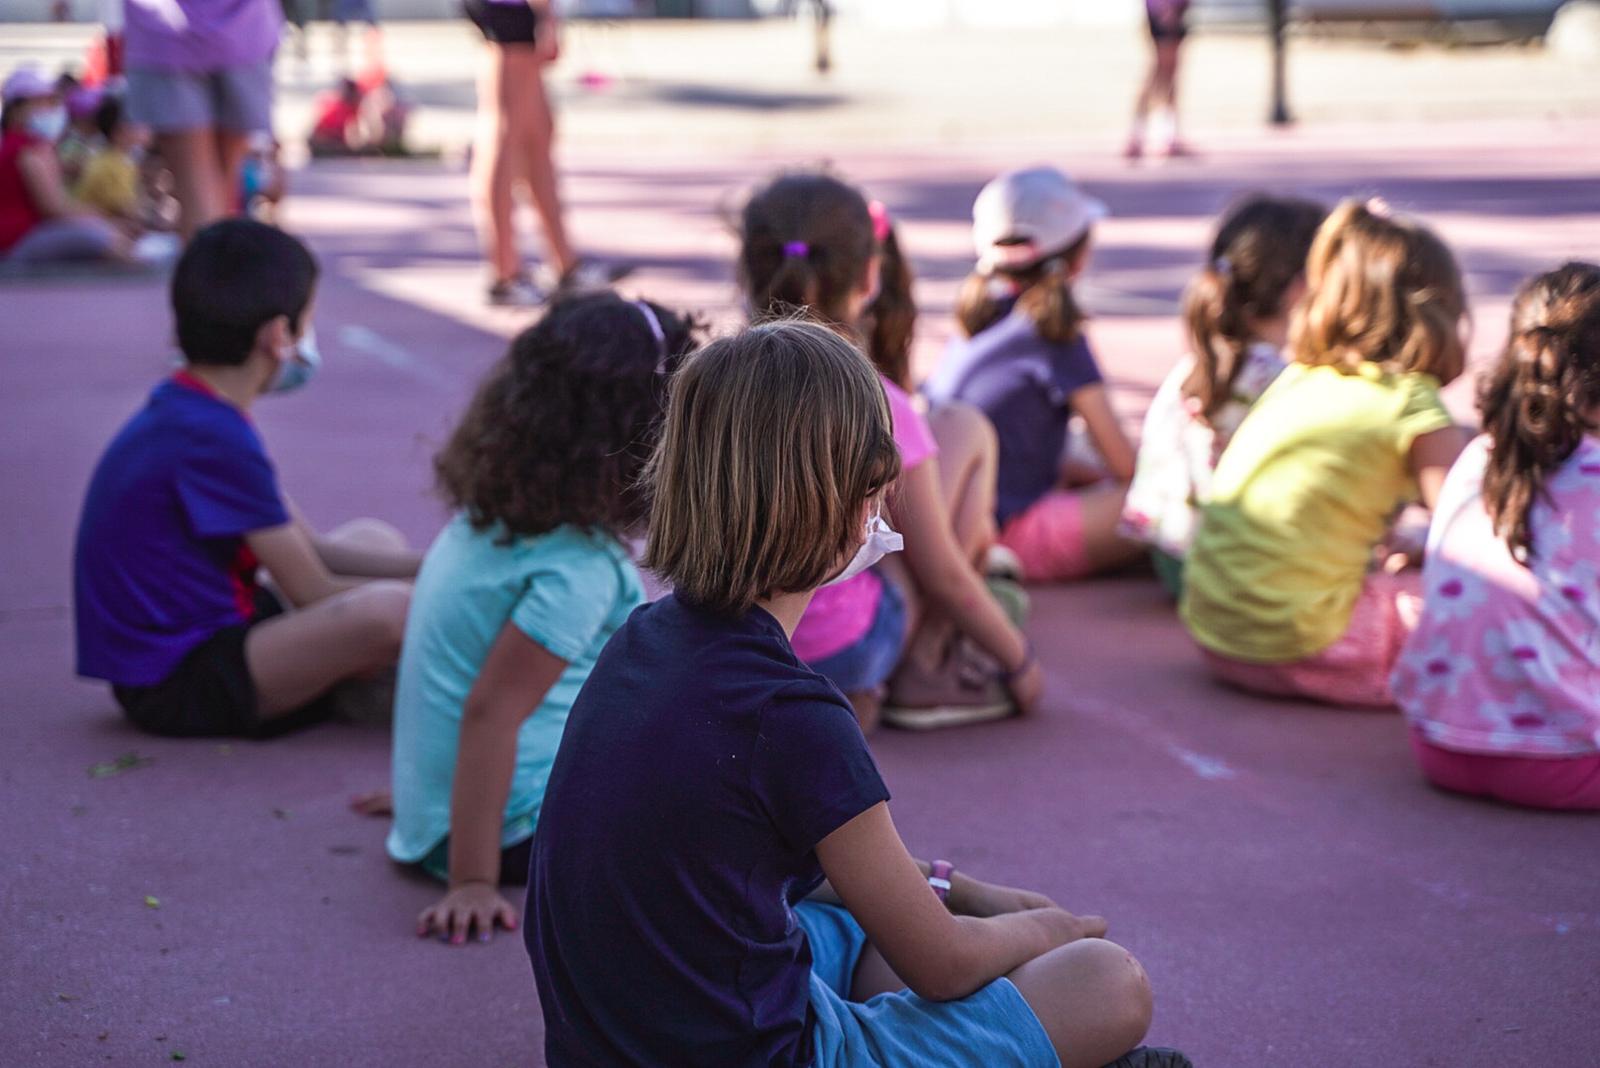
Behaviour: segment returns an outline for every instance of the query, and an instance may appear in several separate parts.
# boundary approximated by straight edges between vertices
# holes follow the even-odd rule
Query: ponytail
[[[864,314],[863,332],[869,356],[881,374],[908,392],[912,389],[910,359],[917,315],[913,292],[914,278],[909,264],[901,249],[897,233],[884,213],[879,243],[880,259],[879,290]]]
[[[1014,307],[1031,321],[1042,338],[1055,344],[1069,344],[1077,340],[1088,317],[1077,302],[1070,281],[1062,267],[1072,264],[1082,256],[1088,247],[1090,232],[1086,231],[1069,247],[1022,268],[997,268],[989,274],[974,271],[964,282],[957,299],[957,320],[966,336],[972,337],[998,322]]]
[[[1514,557],[1525,564],[1536,551],[1529,515],[1539,498],[1549,499],[1547,480],[1573,453],[1586,435],[1597,429],[1588,419],[1600,401],[1600,266],[1572,261],[1523,285],[1514,302],[1510,338],[1498,364],[1485,382],[1480,398],[1485,430],[1493,442],[1483,480],[1484,501],[1497,535],[1505,539]]]
[[[1286,315],[1285,301],[1294,282],[1303,276],[1308,253],[1326,212],[1321,205],[1302,200],[1253,195],[1228,211],[1211,245],[1208,263],[1185,290],[1182,315],[1196,366],[1182,386],[1183,395],[1197,402],[1203,420],[1209,422],[1226,404],[1233,393],[1246,348],[1253,341],[1252,324]]]
[[[740,249],[738,271],[752,317],[758,320],[802,311],[834,329],[854,334],[859,324],[849,321],[851,296],[859,290],[877,246],[866,199],[855,188],[825,173],[797,172],[779,176],[758,191],[746,202],[739,225]]]

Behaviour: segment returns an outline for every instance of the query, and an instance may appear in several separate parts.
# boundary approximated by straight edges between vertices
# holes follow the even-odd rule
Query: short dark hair
[[[274,227],[249,219],[229,219],[210,224],[194,235],[175,267],[170,292],[178,343],[188,363],[235,366],[247,360],[261,327],[281,315],[298,330],[315,288],[318,270],[312,254],[300,240]]]
[[[109,142],[114,136],[117,130],[122,123],[125,111],[122,101],[116,94],[107,93],[94,112],[93,120],[98,133]]]
[[[649,499],[638,478],[655,445],[671,373],[697,340],[699,324],[656,305],[630,302],[609,291],[566,297],[554,303],[544,317],[513,340],[505,357],[489,372],[434,466],[441,495],[480,531],[494,530],[503,541],[545,533],[565,524],[622,536],[643,523]]]

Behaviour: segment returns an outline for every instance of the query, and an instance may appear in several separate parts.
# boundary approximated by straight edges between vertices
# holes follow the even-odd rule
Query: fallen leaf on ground
[[[151,895],[145,895],[144,900],[146,907],[153,909],[160,909],[160,903],[159,899]]]
[[[88,776],[96,779],[109,777],[152,763],[153,758],[143,757],[136,752],[131,751],[120,755],[112,760],[97,763],[90,766],[88,770]]]

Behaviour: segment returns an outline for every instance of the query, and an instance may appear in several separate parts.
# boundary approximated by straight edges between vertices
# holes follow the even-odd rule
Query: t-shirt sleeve
[[[899,451],[903,470],[910,470],[937,454],[937,444],[927,421],[914,405],[908,395],[894,384],[885,380],[884,384],[892,417],[894,438]]]
[[[513,608],[510,620],[521,632],[557,658],[570,663],[582,659],[594,644],[613,612],[618,594],[617,563],[610,555],[597,548],[552,547],[541,554],[531,572],[525,590]]]
[[[1399,454],[1407,454],[1417,438],[1432,432],[1450,427],[1455,423],[1442,401],[1437,384],[1431,376],[1416,374],[1403,376],[1403,397],[1401,410],[1396,425],[1396,449]]]
[[[1103,376],[1091,349],[1084,338],[1080,337],[1069,345],[1055,345],[1051,360],[1051,386],[1064,398],[1068,398],[1082,388],[1101,383]]]
[[[890,796],[849,705],[817,689],[799,683],[771,699],[762,712],[753,759],[752,786],[777,831],[793,850],[805,853],[845,823]]]
[[[180,465],[175,480],[176,491],[196,536],[203,538],[235,537],[284,525],[290,518],[281,496],[274,467],[258,441],[224,437],[197,442],[193,453]]]

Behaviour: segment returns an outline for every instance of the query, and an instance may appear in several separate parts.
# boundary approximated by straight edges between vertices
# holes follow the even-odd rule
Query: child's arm
[[[440,902],[421,913],[418,919],[418,936],[436,932],[455,945],[463,944],[475,929],[480,942],[490,939],[497,923],[509,930],[516,928],[516,911],[498,891],[503,815],[516,763],[518,730],[569,665],[509,622],[501,630],[465,702],[451,800],[449,847],[449,890]]]
[[[245,536],[246,542],[278,587],[294,607],[301,608],[357,586],[359,582],[338,578],[329,571],[301,525],[292,518],[290,522],[280,526],[251,532]]]
[[[1081,387],[1071,394],[1070,403],[1073,410],[1084,419],[1089,435],[1106,466],[1108,473],[1119,482],[1126,484],[1133,480],[1136,464],[1136,451],[1123,431],[1116,414],[1111,405],[1108,392],[1102,383]]]
[[[1057,946],[1105,933],[1105,921],[1096,917],[1079,917],[1058,908],[1036,908],[988,918],[953,916],[933,893],[894,828],[886,803],[879,803],[841,826],[816,845],[817,855],[832,887],[893,970],[916,994],[929,1000],[946,1001],[961,998]]]
[[[342,542],[322,536],[306,519],[294,501],[285,493],[282,498],[293,522],[300,527],[328,571],[338,577],[357,578],[414,579],[421,565],[421,553],[407,548],[379,548]]]
[[[1446,476],[1468,441],[1467,431],[1457,426],[1452,426],[1420,435],[1413,440],[1408,456],[1410,468],[1417,480],[1422,502],[1430,511],[1434,508]]]
[[[934,462],[923,462],[902,475],[890,501],[891,519],[904,536],[906,562],[919,591],[961,630],[997,659],[1006,672],[1023,671],[1013,682],[1012,695],[1023,712],[1029,711],[1042,691],[1042,678],[1036,666],[1028,664],[1031,656],[1025,637],[1012,624],[981,581],[973,562],[967,560],[957,544]]]

